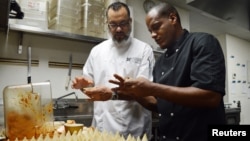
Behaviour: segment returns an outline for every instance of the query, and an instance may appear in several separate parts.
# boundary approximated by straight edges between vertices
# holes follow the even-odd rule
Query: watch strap
[[[116,94],[118,93],[114,91],[113,90],[112,95],[110,100],[118,100],[119,98],[118,94]]]

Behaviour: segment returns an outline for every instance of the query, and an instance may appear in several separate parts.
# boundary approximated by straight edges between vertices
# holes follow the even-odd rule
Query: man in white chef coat
[[[136,102],[141,100],[139,98],[135,100],[129,98],[121,97],[121,93],[117,98],[117,94],[110,89],[116,85],[109,83],[109,80],[113,78],[113,74],[118,74],[124,77],[129,77],[131,78],[144,77],[152,81],[152,72],[155,60],[152,49],[148,44],[141,41],[130,36],[132,26],[131,25],[132,20],[130,16],[130,12],[128,7],[126,4],[119,2],[115,2],[109,6],[106,12],[108,28],[111,38],[97,45],[92,49],[86,62],[83,68],[83,76],[77,77],[73,81],[72,88],[80,89],[94,101],[94,112],[92,125],[101,131],[105,131],[115,133],[119,132],[121,134],[126,138],[129,134],[135,137],[142,137],[145,133],[149,139],[151,136],[151,112],[141,106],[142,103]]]

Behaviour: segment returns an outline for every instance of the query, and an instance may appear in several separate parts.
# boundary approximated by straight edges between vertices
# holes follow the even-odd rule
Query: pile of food
[[[148,141],[148,140],[145,134],[142,139],[138,138],[135,138],[131,136],[127,136],[129,137],[126,139],[122,136],[118,134],[118,133],[114,135],[110,133],[104,132],[100,132],[97,130],[91,128],[87,128],[85,127],[77,133],[77,132],[72,133],[74,134],[70,134],[70,132],[68,132],[65,134],[60,134],[56,132],[54,134],[52,138],[48,135],[45,137],[41,136],[36,139],[37,138],[27,139],[25,138],[21,141]]]
[[[45,136],[43,134],[39,134],[41,135],[37,137],[34,136],[30,138],[25,137],[21,140],[17,138],[15,140],[11,139],[6,140],[9,141],[148,141],[146,134],[144,135],[142,139],[138,137],[137,138],[133,137],[130,135],[125,139],[124,137],[117,132],[118,133],[114,134],[106,132],[101,132],[96,129],[93,127],[88,127],[82,126],[80,130],[78,130],[78,129],[72,132],[68,131],[66,133],[65,127],[69,125],[75,126],[73,125],[79,125],[79,123],[77,123],[73,120],[67,120],[67,122],[55,122],[54,126],[55,128],[55,132],[54,130],[53,134],[49,133]]]

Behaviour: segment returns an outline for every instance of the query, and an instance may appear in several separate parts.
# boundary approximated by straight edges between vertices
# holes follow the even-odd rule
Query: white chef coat
[[[113,74],[117,73],[118,74],[124,77],[136,78],[140,76],[153,80],[152,74],[153,66],[155,62],[153,52],[151,47],[147,44],[134,38],[130,37],[128,41],[125,46],[120,47],[115,45],[111,39],[105,41],[97,45],[92,49],[83,69],[83,76],[93,79],[95,86],[107,86],[111,88],[118,86],[107,82],[111,79],[114,79]],[[152,137],[151,136],[151,112],[141,106],[138,102],[131,100],[132,101],[118,100],[110,100],[106,101],[94,101],[94,112],[92,125],[101,131],[105,131],[115,133],[119,132],[121,134],[126,137],[130,134],[135,137],[144,135],[146,133],[148,138]]]

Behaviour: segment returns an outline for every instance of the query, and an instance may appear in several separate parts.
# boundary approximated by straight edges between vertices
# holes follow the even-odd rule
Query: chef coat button
[[[166,136],[161,137],[164,139],[166,139]]]
[[[164,72],[160,73],[163,75],[164,75]]]
[[[180,140],[180,139],[177,135],[176,140]]]
[[[159,117],[161,117],[161,114],[159,114]]]
[[[174,116],[174,113],[170,113],[171,116]]]
[[[172,67],[171,70],[174,70],[174,67]]]
[[[176,49],[176,51],[177,53],[179,49]]]

